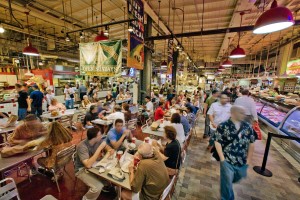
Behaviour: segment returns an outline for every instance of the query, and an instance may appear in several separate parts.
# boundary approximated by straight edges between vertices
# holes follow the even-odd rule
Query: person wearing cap
[[[160,155],[156,152],[150,144],[146,143],[142,143],[138,148],[137,154],[135,155],[140,161],[135,170],[132,164],[129,167],[130,181],[131,187],[131,191],[123,189],[120,197],[124,200],[129,200],[139,198],[137,199],[149,200],[160,199],[160,196],[168,185],[169,181],[169,177],[167,169],[163,160]]]
[[[30,93],[30,96],[31,106],[27,109],[32,111],[31,112],[31,113],[37,115],[40,119],[40,115],[42,115],[43,109],[42,111],[42,106],[44,95],[39,89],[39,87],[37,85],[33,85],[33,89],[34,91]]]

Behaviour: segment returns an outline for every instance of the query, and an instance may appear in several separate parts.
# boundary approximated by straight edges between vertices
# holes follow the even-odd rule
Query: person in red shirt
[[[159,104],[156,110],[155,111],[154,117],[155,121],[162,119],[163,119],[164,115],[164,112],[162,106],[163,108],[164,103],[163,102],[159,102]]]

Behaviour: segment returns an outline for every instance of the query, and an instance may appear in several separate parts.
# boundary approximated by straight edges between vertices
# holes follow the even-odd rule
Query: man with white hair
[[[157,152],[153,151],[153,147],[147,143],[143,143],[138,147],[138,151],[136,155],[140,161],[138,165],[135,170],[132,165],[129,167],[130,175],[130,179],[131,187],[132,191],[124,190],[122,192],[122,199],[127,200],[135,199],[138,194],[140,199],[147,200],[159,199],[165,188],[168,186],[169,180],[168,172],[164,162]]]
[[[216,131],[213,137],[215,144],[216,149],[220,159],[220,168],[221,200],[234,200],[233,183],[237,182],[243,178],[247,176],[247,169],[251,159],[254,149],[255,134],[250,124],[245,122],[244,121],[245,115],[245,111],[243,107],[237,106],[231,106],[231,118],[218,126]]]

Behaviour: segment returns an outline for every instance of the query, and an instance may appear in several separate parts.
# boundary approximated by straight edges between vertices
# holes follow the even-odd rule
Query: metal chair
[[[137,128],[137,119],[131,119],[133,120],[129,120],[127,124],[127,128],[132,131],[136,130]]]
[[[59,192],[60,194],[60,188],[59,186],[57,177],[56,172],[57,172],[62,169],[66,170],[65,169],[65,167],[72,159],[74,152],[76,152],[76,147],[77,146],[73,145],[69,147],[60,151],[56,154],[56,160],[55,165],[51,168],[48,170],[52,171],[53,175],[54,175],[54,179],[56,183]]]
[[[75,171],[76,154],[76,153],[75,151],[72,155],[72,161],[74,169]],[[75,175],[75,181],[73,190],[75,191],[75,190],[77,183],[77,179],[78,179]]]
[[[6,178],[0,181],[0,200],[5,200],[16,199],[20,200],[20,198],[15,182],[13,178]]]
[[[147,120],[146,121],[147,126],[151,126],[151,125],[153,122],[152,118],[150,118]]]
[[[85,114],[83,113],[81,113],[77,115],[77,122],[76,122],[72,124],[76,127],[76,131],[79,132],[81,132],[81,140],[83,139],[83,135],[85,130],[86,130],[83,126],[83,121],[84,123]]]
[[[64,116],[60,118],[59,121],[62,125],[63,126],[66,128],[70,128],[72,124],[71,122],[71,118],[68,116]]]
[[[178,176],[174,175],[171,180],[169,184],[164,190],[161,196],[160,195],[160,200],[164,200],[168,198],[169,199],[171,199],[172,195],[172,189],[175,183],[175,181],[177,177]]]

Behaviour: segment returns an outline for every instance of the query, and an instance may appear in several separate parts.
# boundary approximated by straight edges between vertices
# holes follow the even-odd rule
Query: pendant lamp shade
[[[28,46],[27,46],[23,49],[23,53],[24,55],[33,56],[39,56],[39,52],[38,51],[35,47],[33,47],[28,37]]]
[[[226,59],[222,64],[223,67],[231,67],[232,66],[232,62],[230,60]]]
[[[109,39],[107,38],[109,37],[105,36],[103,31],[101,31],[100,34],[99,34],[95,37],[94,42],[102,41],[106,41]]]
[[[238,45],[231,53],[229,57],[232,58],[241,58],[246,56],[246,54],[243,48],[242,48]]]
[[[225,69],[225,67],[221,66],[219,66],[218,71],[221,70],[219,71],[224,71]]]
[[[294,25],[295,21],[294,21],[292,13],[288,8],[284,7],[278,7],[277,2],[278,1],[274,0],[272,3],[271,8],[263,13],[258,19],[255,24],[253,33],[258,34],[265,34],[282,30]]]
[[[164,60],[161,64],[161,68],[167,68],[167,62],[165,61]]]

